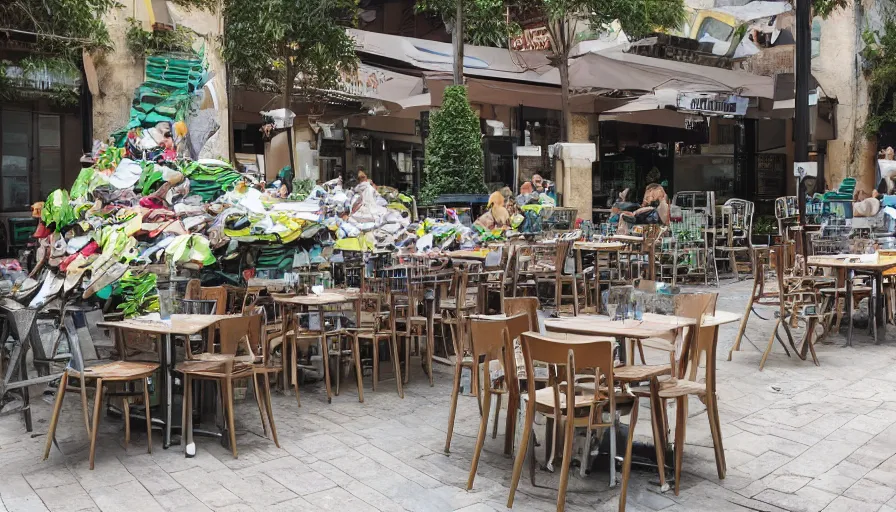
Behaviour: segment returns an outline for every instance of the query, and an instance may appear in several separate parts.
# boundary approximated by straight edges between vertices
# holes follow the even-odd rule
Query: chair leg
[[[379,344],[381,339],[374,336],[372,346],[372,355],[373,359],[372,366],[372,388],[374,392],[377,390],[377,386],[379,378]]]
[[[66,369],[63,373],[57,393],[51,418],[44,451],[43,460],[47,460],[55,437],[55,433],[65,394],[68,380],[68,373]]]
[[[638,416],[639,408],[639,398],[635,395],[630,417],[629,434],[628,436],[623,464],[622,480],[622,484],[619,501],[619,512],[625,512],[626,506],[627,492],[630,478],[632,457],[633,443],[634,434]]]
[[[718,413],[718,405],[715,393],[706,397],[707,415],[709,421],[711,433],[713,441],[713,445],[719,479],[724,479],[726,474],[726,463],[725,459]]]
[[[301,404],[299,390],[299,386],[297,356],[297,342],[294,337],[291,342],[291,369],[289,375],[291,375],[298,407],[301,408]],[[286,378],[287,373],[284,373],[284,381]]]
[[[450,453],[450,447],[454,426],[458,399],[458,395],[460,391],[460,382],[462,366],[460,358],[458,358],[455,364],[455,368],[454,375],[449,412],[448,424],[446,440],[444,451],[446,453]]]
[[[319,338],[321,349],[322,359],[324,370],[325,387],[327,395],[328,403],[332,403],[332,390],[330,374],[329,347],[328,341],[325,334],[322,334]],[[324,325],[322,321],[321,325]]]
[[[557,512],[564,512],[565,508],[567,490],[569,478],[571,459],[573,454],[574,426],[574,419],[571,417],[566,420],[564,437],[563,460],[562,460],[557,502]]]
[[[764,352],[760,362],[759,370],[762,371],[769,355],[774,344],[777,331],[781,323],[781,318],[778,318],[769,340],[766,350]]]
[[[82,372],[79,379],[80,381],[80,391],[82,404],[82,408],[85,424],[86,430],[89,437],[91,433],[90,407],[89,409],[88,402],[86,380]]]
[[[426,330],[427,356],[427,371],[430,383],[430,387],[434,387],[433,365],[434,345],[435,342],[434,337],[434,325],[428,323]]]
[[[265,419],[265,413],[263,407],[260,387],[258,381],[259,374],[253,374],[252,379],[253,389],[255,396],[260,416],[264,435],[266,438],[268,434],[267,429],[267,425]]]
[[[658,387],[656,384],[656,379],[651,379],[650,389],[651,393],[650,399],[651,417],[651,425],[653,432],[654,441],[660,486],[660,491],[664,492],[666,487],[665,468],[666,445],[662,422],[662,416],[660,411],[661,403],[657,395],[658,391]]]
[[[192,403],[193,399],[192,394],[192,378],[186,374],[184,376],[184,394],[182,404],[182,422],[181,426],[184,451],[187,456],[190,456],[191,445],[193,444],[192,435],[192,416],[193,410]]]
[[[495,414],[493,424],[492,439],[496,439],[497,435],[498,428],[499,416],[501,408],[502,394],[498,393],[496,396],[496,402],[497,402],[495,410]]]
[[[144,410],[145,409],[144,413],[146,422],[147,436],[147,451],[150,455],[152,452],[152,427],[150,399],[148,388],[149,388],[149,378],[143,379]]]
[[[472,488],[487,433],[488,428],[489,412],[491,404],[491,385],[486,385],[481,399],[482,401],[483,413],[480,419],[480,425],[476,444],[474,449],[470,472],[468,477],[467,490],[473,489]]]
[[[225,408],[227,417],[229,438],[231,446],[231,450],[234,458],[238,458],[238,453],[236,444],[233,395],[233,382],[231,378],[226,378],[222,383],[225,396],[226,404]]]
[[[592,429],[589,425],[586,430],[583,448],[583,454],[582,459],[580,465],[580,476],[585,479],[586,476],[586,472],[590,467],[591,461],[590,455],[591,449]]]
[[[95,452],[98,429],[101,413],[101,408],[103,397],[103,383],[102,379],[96,379],[96,392],[93,415],[93,421],[90,433],[89,469],[93,470],[95,463]]]
[[[270,380],[267,372],[262,375],[264,382],[265,402],[265,406],[273,440],[278,448],[280,448],[272,410],[271,393]]]
[[[410,367],[410,362],[412,337],[409,335],[403,337],[404,341],[404,353],[405,357],[404,364],[404,373],[403,371],[404,384],[407,384],[409,381]]]
[[[761,286],[763,276],[755,276],[754,281],[753,288],[744,313],[735,342],[731,349],[729,350],[728,361],[732,360],[733,352],[740,350],[740,344],[745,331],[750,314],[752,310],[753,303],[755,299],[757,288]]]
[[[129,447],[130,439],[130,405],[128,401],[128,397],[124,396],[122,399],[122,410],[125,427],[125,434],[124,447],[126,453]]]
[[[681,473],[683,457],[683,453],[686,437],[687,408],[688,396],[677,398],[676,415],[675,446],[675,479],[674,492],[677,497],[680,491]]]
[[[354,360],[357,385],[358,388],[359,402],[363,403],[364,399],[363,394],[363,383],[362,378],[361,357],[358,338],[356,335],[351,337],[353,342],[352,351],[352,355]],[[374,344],[376,343],[376,339],[374,337]]]
[[[526,412],[524,422],[520,443],[514,463],[507,505],[508,508],[512,508],[516,492],[521,475],[523,464],[527,454],[534,443],[531,442],[532,426],[534,419],[534,403],[527,402]],[[534,459],[534,451],[530,456]]]
[[[394,332],[389,339],[390,346],[391,346],[393,365],[393,369],[395,376],[396,384],[399,396],[403,399],[403,392],[402,383],[403,379],[402,375],[398,348],[397,337]]]

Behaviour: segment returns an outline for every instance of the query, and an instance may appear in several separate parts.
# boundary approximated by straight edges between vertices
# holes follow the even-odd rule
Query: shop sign
[[[522,51],[551,50],[551,38],[546,26],[541,25],[523,29],[519,35],[511,38],[509,42],[509,46],[511,50]]]
[[[749,105],[749,98],[732,95],[709,93],[695,93],[683,92],[678,94],[677,101],[677,106],[679,110],[683,110],[697,112],[704,114],[744,116]]]
[[[393,79],[384,70],[363,64],[358,66],[354,72],[342,72],[340,78],[337,89],[356,96],[367,97],[376,97],[380,85]]]

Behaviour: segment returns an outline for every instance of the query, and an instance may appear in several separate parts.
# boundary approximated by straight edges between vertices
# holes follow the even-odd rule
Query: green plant
[[[506,47],[510,38],[520,33],[521,27],[516,21],[507,19],[505,0],[463,0],[463,10],[464,38],[466,43],[483,46]],[[447,23],[453,23],[456,13],[456,0],[418,0],[415,5],[417,12],[429,12],[438,14]]]
[[[132,18],[128,18],[129,27],[126,34],[126,43],[129,50],[135,55],[142,56],[155,53],[176,52],[190,52],[192,48],[192,31],[182,26],[169,30],[153,30],[149,31],[143,30],[141,21]]]
[[[265,84],[279,91],[282,97],[281,106],[288,108],[294,95],[302,97],[314,114],[323,114],[322,110],[327,104],[328,90],[335,88],[345,74],[356,72],[358,59],[353,38],[344,29],[357,23],[358,0],[224,0],[224,19],[223,56],[230,66],[230,71],[238,82],[251,87]]]
[[[441,108],[430,115],[430,133],[427,139],[424,166],[425,175],[421,192],[421,204],[432,204],[439,195],[450,193],[485,193],[487,189],[484,181],[483,162],[479,119],[468,103],[467,92],[465,86],[449,86],[445,90]]]
[[[774,217],[768,216],[758,216],[753,224],[752,233],[756,235],[772,235],[777,234],[777,221]]]
[[[862,37],[866,47],[861,51],[861,55],[865,62],[865,73],[868,83],[869,108],[864,130],[867,137],[875,137],[885,123],[896,122],[896,23],[891,19],[885,21],[882,31],[865,30]]]

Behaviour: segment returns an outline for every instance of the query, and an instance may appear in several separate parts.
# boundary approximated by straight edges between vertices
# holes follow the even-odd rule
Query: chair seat
[[[536,391],[536,409],[540,412],[552,413],[555,405],[553,387],[547,387]],[[584,395],[576,395],[575,400],[575,408],[588,407],[596,402],[592,390],[592,394]],[[566,393],[561,390],[560,397],[560,410],[566,410]],[[606,397],[603,391],[601,394],[602,398]],[[581,387],[585,383],[581,383],[576,387]]]
[[[379,331],[375,332],[371,330],[363,330],[355,333],[356,336],[361,339],[370,339],[387,337],[391,337],[393,334],[391,330],[385,331]]]
[[[687,380],[670,381],[665,383],[661,383],[658,395],[662,398],[676,398],[691,395],[701,396],[706,394],[706,387],[705,383],[696,382]]]
[[[192,377],[223,378],[227,376],[223,369],[225,359],[231,356],[224,356],[224,358],[214,358],[184,361],[175,368],[176,371]],[[234,361],[230,376],[233,378],[240,378],[250,376],[254,373],[256,365],[250,363]]]
[[[836,288],[830,287],[832,288],[821,288],[819,291],[823,294],[827,294],[831,295],[836,294],[846,294],[846,287]],[[871,287],[863,286],[853,286],[852,291],[854,294],[859,293],[871,293]]]
[[[133,380],[148,377],[159,368],[159,364],[151,362],[121,361],[110,361],[86,367],[83,374],[86,378],[93,378],[107,380]],[[73,369],[69,369],[69,374],[76,377],[81,375],[81,372]]]
[[[440,308],[444,310],[452,310],[457,309],[457,303],[456,299],[442,299],[440,302]],[[476,299],[474,298],[467,297],[467,302],[462,309],[465,310],[471,309],[475,309],[476,305]]]
[[[632,365],[620,367],[614,369],[614,380],[622,382],[638,382],[665,375],[671,374],[671,366],[667,364],[665,365]]]

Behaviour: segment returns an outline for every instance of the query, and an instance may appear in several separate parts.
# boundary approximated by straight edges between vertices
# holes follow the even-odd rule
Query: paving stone
[[[877,512],[881,507],[879,504],[867,503],[842,496],[836,498],[833,502],[823,509],[823,512]]]
[[[36,490],[36,492],[47,508],[52,512],[58,511],[63,512],[71,511],[76,512],[83,511],[98,510],[97,505],[84,489],[76,483],[54,487],[45,487]]]
[[[896,480],[889,479],[887,484],[880,483],[877,479],[872,479],[869,474],[866,477],[858,481],[845,492],[844,491],[843,496],[868,503],[876,503],[881,504],[885,503],[896,494],[894,487]]]
[[[289,511],[482,512],[505,510],[513,459],[503,455],[503,436],[486,441],[472,491],[465,490],[479,419],[475,398],[466,396],[459,401],[452,454],[443,454],[452,372],[438,365],[432,389],[415,359],[404,399],[399,399],[389,381],[375,394],[368,386],[364,404],[358,403],[351,388],[328,405],[320,381],[302,387],[302,408],[297,408],[292,390],[272,396],[282,450],[263,437],[254,399],[237,402],[237,459],[215,439],[197,438],[197,456],[185,459],[179,446],[164,451],[157,435],[153,454],[144,454],[139,434],[132,450],[123,451],[121,424],[112,419],[101,423],[95,471],[87,469],[87,445],[79,408],[63,408],[58,439],[63,451],[53,448],[49,462],[40,461],[45,439],[28,437],[18,416],[0,416],[0,463],[7,469],[0,481],[0,510],[206,511],[247,512]],[[731,362],[719,357],[718,374],[721,419],[728,466],[727,479],[718,480],[704,405],[691,399],[681,496],[658,494],[656,470],[634,470],[629,488],[628,512],[728,511],[781,512],[836,510],[875,510],[896,512],[896,355],[891,345],[871,345],[863,333],[858,333],[856,347],[846,350],[837,334],[817,347],[824,366],[818,368],[776,352],[762,373],[756,372],[759,356],[747,343]],[[606,470],[595,470],[583,479],[573,470],[566,507],[569,512],[617,511],[619,487],[608,489]],[[555,510],[559,472],[537,471],[538,487],[531,487],[526,469],[516,496],[515,511],[550,512]],[[719,310],[742,311],[752,282],[722,283]],[[746,334],[764,344],[774,323],[752,317]],[[737,323],[720,330],[719,352],[725,354],[737,333]],[[47,422],[51,406],[38,400],[31,405],[38,425]],[[653,443],[649,422],[642,421],[635,434],[638,443]],[[849,410],[830,410],[834,402],[849,402]],[[543,425],[536,430],[543,444]]]

